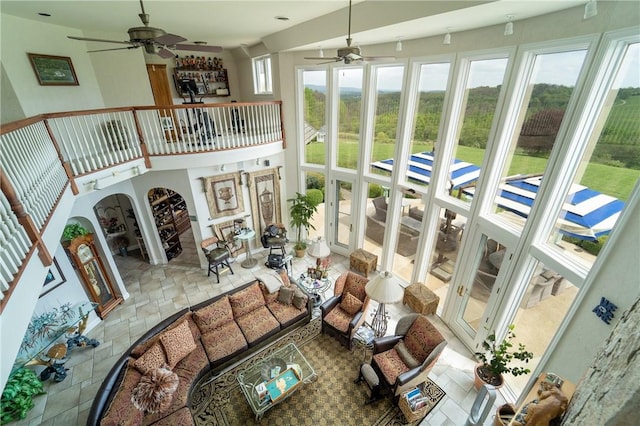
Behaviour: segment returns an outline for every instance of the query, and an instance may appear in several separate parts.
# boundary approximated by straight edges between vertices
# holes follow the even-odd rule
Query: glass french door
[[[333,217],[332,223],[333,225],[333,241],[335,246],[342,248],[346,251],[350,251],[352,244],[353,227],[352,222],[352,210],[353,206],[352,202],[354,194],[353,191],[354,186],[353,182],[344,180],[336,180],[335,184]]]

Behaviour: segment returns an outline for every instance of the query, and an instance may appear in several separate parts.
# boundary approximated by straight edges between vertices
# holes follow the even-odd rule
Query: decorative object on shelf
[[[247,185],[249,189],[252,216],[254,219],[254,225],[258,238],[262,235],[266,227],[274,223],[282,223],[282,216],[280,200],[280,181],[277,177],[277,169],[267,169],[254,172],[247,173]]]
[[[242,192],[238,190],[240,186],[241,177],[239,172],[202,178],[204,184],[207,201],[211,217],[216,218],[222,216],[226,216],[238,214],[244,210],[244,206]]]
[[[2,425],[25,418],[28,411],[34,407],[33,397],[40,395],[45,394],[43,384],[32,370],[25,368],[21,368],[13,373],[9,378],[3,391],[0,403],[2,407],[1,420]]]
[[[96,249],[93,234],[87,234],[71,241],[67,249],[71,256],[73,262],[79,271],[81,280],[85,287],[91,300],[98,304],[96,310],[99,316],[104,319],[109,312],[122,302],[122,297],[116,293],[115,288],[105,269],[104,265]]]
[[[475,374],[475,385],[477,390],[485,383],[499,388],[504,382],[503,374],[508,373],[517,376],[530,373],[530,369],[516,366],[510,366],[511,362],[516,359],[526,363],[533,358],[533,353],[526,350],[525,345],[519,342],[517,350],[510,350],[513,346],[512,340],[516,337],[513,331],[516,325],[512,324],[508,327],[506,336],[501,342],[497,343],[495,332],[489,335],[482,344],[483,352],[478,352],[475,354],[481,362],[477,364],[474,370]]]
[[[617,306],[604,297],[601,297],[600,303],[594,308],[592,312],[594,312],[601,320],[607,324],[611,324],[610,323],[614,316],[614,311],[617,310]]]
[[[312,217],[317,211],[317,207],[318,203],[316,199],[307,195],[296,192],[296,198],[288,199],[287,201],[292,203],[290,210],[291,226],[297,229],[297,238],[294,248],[297,257],[303,257],[307,246],[306,241],[302,239],[302,230],[304,229],[307,234],[310,229],[315,229],[311,222]]]
[[[79,86],[77,77],[70,57],[57,56],[31,53],[28,53],[28,56],[39,83],[40,85],[45,86],[52,85],[57,86],[64,85]]]
[[[60,285],[67,281],[66,280],[60,269],[58,262],[54,256],[53,262],[45,278],[41,292],[40,297],[45,295],[53,290]]]
[[[390,272],[386,271],[371,279],[366,285],[365,290],[369,298],[379,303],[378,308],[375,312],[371,327],[374,331],[376,337],[381,337],[385,335],[387,328],[388,317],[386,313],[385,304],[391,304],[396,303],[402,300],[404,294],[404,290],[396,278]]]
[[[194,94],[203,97],[226,96],[230,96],[227,71],[224,67],[223,58],[208,58],[193,55],[183,57],[176,56],[176,65],[173,76],[176,88],[179,94],[184,98],[189,95],[191,100],[190,104],[194,102]]]

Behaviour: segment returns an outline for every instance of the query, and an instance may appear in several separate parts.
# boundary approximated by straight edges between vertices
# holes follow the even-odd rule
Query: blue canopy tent
[[[624,202],[581,185],[572,184],[562,209],[558,223],[561,234],[580,239],[594,241],[599,237],[608,234],[615,224],[624,206]],[[536,176],[516,176],[508,178],[500,186],[500,192],[496,200],[498,206],[523,218],[528,216],[543,177],[540,174]],[[473,196],[475,188],[467,188],[463,192],[468,195]]]
[[[480,171],[480,167],[457,159],[450,165],[450,185],[449,190],[461,188],[469,185],[478,179]],[[411,155],[408,164],[407,177],[416,181],[427,184],[431,183],[430,182],[433,160],[433,152],[423,152]],[[387,159],[374,162],[372,166],[380,170],[392,172],[394,159]]]

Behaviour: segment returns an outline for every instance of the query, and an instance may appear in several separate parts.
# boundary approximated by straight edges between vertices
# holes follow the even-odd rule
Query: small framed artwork
[[[40,297],[45,295],[60,285],[67,281],[66,280],[59,267],[57,260],[54,257],[53,262],[45,278],[41,291]]]
[[[29,53],[28,54],[30,61],[40,85],[66,85],[75,86],[79,85],[77,77],[70,57],[57,56]]]

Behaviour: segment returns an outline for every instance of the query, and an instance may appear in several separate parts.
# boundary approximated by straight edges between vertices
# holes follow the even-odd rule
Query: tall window
[[[272,94],[272,82],[271,61],[271,57],[268,55],[257,57],[252,59],[253,67],[254,93],[257,94]]]
[[[304,132],[305,162],[313,164],[325,165],[325,144],[327,131],[326,124],[326,106],[327,74],[326,70],[304,70],[302,76],[304,91],[304,108],[303,112],[304,120]]]
[[[363,67],[339,69],[337,72],[337,78],[339,94],[338,129],[337,160],[338,167],[346,168],[354,170],[357,168],[358,153],[360,148],[359,142],[360,138],[360,119],[362,104],[363,72]]]

